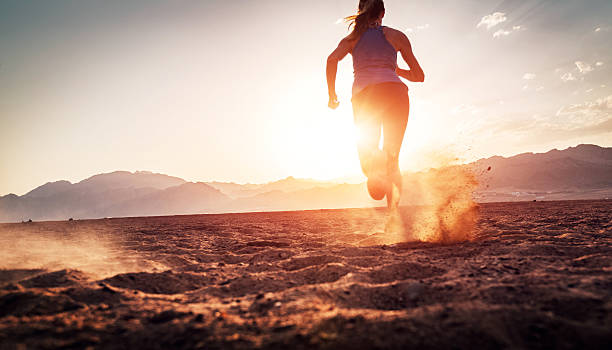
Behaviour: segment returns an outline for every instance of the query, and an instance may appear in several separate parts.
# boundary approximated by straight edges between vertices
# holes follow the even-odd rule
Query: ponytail
[[[349,22],[349,29],[353,27],[350,37],[357,40],[367,29],[372,22],[377,19],[380,14],[385,10],[383,0],[360,0],[358,7],[358,14],[350,16],[344,18],[345,22]]]

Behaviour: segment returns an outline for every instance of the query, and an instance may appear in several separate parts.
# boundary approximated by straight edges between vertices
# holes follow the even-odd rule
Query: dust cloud
[[[64,269],[70,269],[79,270],[97,279],[103,278],[117,274],[134,271],[143,271],[156,270],[163,267],[153,267],[149,262],[145,262],[137,256],[124,252],[118,245],[102,235],[92,232],[76,232],[64,233],[41,230],[37,231],[30,228],[25,230],[13,230],[9,232],[3,232],[0,236],[0,254],[3,258],[0,262],[0,269],[39,269],[53,271]]]
[[[449,243],[464,241],[474,239],[474,229],[478,219],[478,205],[473,199],[473,193],[478,185],[478,179],[473,170],[465,166],[456,165],[460,158],[439,152],[431,155],[438,163],[438,167],[425,172],[414,174],[404,181],[404,197],[412,204],[416,204],[408,218],[404,218],[405,237],[406,241],[419,241]]]
[[[423,241],[449,243],[469,240],[473,239],[473,230],[478,218],[478,205],[472,200],[472,193],[478,183],[475,177],[471,171],[462,167],[453,166],[429,172],[419,180],[420,190],[426,205],[418,206],[413,214],[414,216],[409,224],[407,232],[414,239]]]

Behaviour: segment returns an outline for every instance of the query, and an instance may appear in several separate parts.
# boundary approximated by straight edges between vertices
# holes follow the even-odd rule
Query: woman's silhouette
[[[352,90],[352,98],[354,121],[359,131],[358,150],[362,171],[368,178],[368,190],[372,199],[381,200],[386,196],[389,208],[396,208],[399,203],[399,197],[402,187],[402,181],[398,161],[399,154],[407,123],[409,112],[408,88],[402,82],[399,77],[415,82],[424,82],[424,74],[412,51],[411,44],[405,34],[398,30],[382,26],[382,20],[385,14],[384,4],[382,0],[359,0],[358,14],[345,18],[354,29],[348,36],[341,40],[338,46],[328,57],[326,71],[329,96],[328,107],[335,109],[339,104],[335,90],[335,82],[338,62],[351,52],[353,57],[354,79]],[[406,70],[397,67],[397,54],[398,50],[410,69]],[[382,129],[383,135],[383,150],[378,149]]]

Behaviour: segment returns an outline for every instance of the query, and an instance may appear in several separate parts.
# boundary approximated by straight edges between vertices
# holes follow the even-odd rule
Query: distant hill
[[[62,180],[63,181],[49,182],[34,189],[24,195],[23,197],[32,198],[43,198],[51,196],[68,190],[72,188],[73,184],[68,181]]]
[[[95,175],[76,184],[77,186],[85,188],[90,188],[98,190],[105,190],[121,188],[147,188],[164,189],[183,184],[187,181],[180,178],[171,176],[144,171],[140,171],[133,173],[126,171],[116,171],[111,173]]]
[[[291,191],[275,190],[263,193],[250,197],[241,199],[238,203],[240,211],[259,211],[282,210],[297,210],[329,208],[344,208],[367,207],[380,205],[380,203],[369,198],[365,184],[338,184],[326,183],[325,186],[318,186]]]
[[[194,183],[187,182],[180,185],[152,192],[139,197],[126,200],[108,208],[105,212],[106,216],[140,216],[171,215],[195,213],[214,213],[228,207],[232,200],[220,191],[202,182]]]
[[[606,187],[612,185],[612,152],[608,149],[590,145],[582,145],[561,151],[555,150],[540,154],[526,153],[509,158],[495,157],[480,160],[475,163],[479,169],[492,166],[491,179],[487,183],[490,187],[503,189],[538,190],[548,191],[592,189]]]
[[[325,188],[337,185],[336,183],[327,182],[308,179],[297,179],[292,176],[273,182],[262,184],[241,184],[222,182],[208,182],[209,185],[218,189],[224,193],[234,198],[244,198],[275,191],[290,192],[305,190],[320,187]]]
[[[184,180],[176,177],[148,172],[136,172],[118,171],[110,173],[95,175],[78,183],[72,184],[67,181],[50,182],[35,189],[20,197],[15,195],[8,195],[0,198],[0,221],[41,220],[54,220],[72,218],[99,218],[109,216],[148,215],[159,215],[167,213],[181,213],[192,212],[197,209],[200,213],[212,205],[204,205],[204,198],[214,200],[229,199],[217,190],[205,184],[197,185],[198,191],[192,191],[192,196],[188,201],[194,203],[193,207],[185,208],[185,197],[189,196],[183,188],[194,189]],[[168,199],[166,202],[159,198],[165,195]],[[152,203],[157,203],[159,209],[154,209]]]
[[[148,172],[137,172],[117,171],[110,173],[96,175],[74,184],[67,181],[50,182],[36,188],[22,196],[11,194],[0,197],[0,222],[12,222],[26,220],[57,220],[127,216],[172,215],[181,214],[310,209],[381,206],[385,201],[374,201],[369,198],[364,184],[342,184],[290,177],[266,184],[240,184],[223,182],[193,183],[176,177]],[[612,148],[605,148],[593,145],[581,145],[563,150],[554,150],[544,153],[526,153],[507,158],[496,156],[464,165],[445,168],[462,173],[468,172],[475,175],[478,185],[469,184],[468,191],[474,191],[474,198],[480,202],[501,201],[572,199],[596,199],[612,197]],[[443,192],[453,188],[452,181],[460,181],[450,172],[433,169],[428,171],[404,174],[403,204],[426,204],[432,200],[432,192]]]
[[[484,173],[486,168],[491,167],[491,171],[481,178],[479,190],[484,197],[489,196],[491,201],[510,195],[506,200],[511,200],[513,196],[522,199],[564,199],[605,198],[611,196],[612,184],[612,148],[604,148],[593,145],[581,145],[563,150],[552,150],[545,153],[525,153],[507,158],[497,156],[480,160],[471,164],[477,173]]]

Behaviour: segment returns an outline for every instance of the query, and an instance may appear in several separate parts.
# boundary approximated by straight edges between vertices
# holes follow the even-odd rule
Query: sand
[[[471,241],[452,243],[409,242],[390,244],[384,229],[386,219],[384,210],[366,209],[114,219],[0,225],[0,242],[3,248],[0,275],[0,349],[53,348],[140,348],[163,349],[194,348],[210,349],[253,348],[299,349],[304,348],[493,348],[602,348],[612,347],[612,200],[491,204],[481,205]],[[413,231],[419,207],[401,207],[402,226]]]

